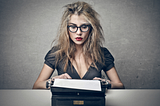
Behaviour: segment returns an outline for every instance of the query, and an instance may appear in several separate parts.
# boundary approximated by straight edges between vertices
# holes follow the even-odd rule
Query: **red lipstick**
[[[80,41],[84,38],[79,37],[76,38],[77,41]]]

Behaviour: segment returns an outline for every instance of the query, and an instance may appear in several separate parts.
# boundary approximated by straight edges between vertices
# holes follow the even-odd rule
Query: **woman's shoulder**
[[[54,46],[48,51],[47,55],[53,54],[51,55],[55,54],[56,54],[56,53],[59,49],[59,47],[58,46]]]
[[[108,53],[106,52],[110,53],[108,49],[105,47],[100,47],[100,48],[103,54],[104,53]]]
[[[113,67],[114,67],[114,58],[110,52],[106,47],[101,47],[102,53],[104,54],[101,54],[105,57],[103,59],[105,60],[103,60],[105,65],[104,66],[103,68],[105,68],[102,70],[107,71]]]
[[[59,49],[59,47],[57,46],[53,46],[48,52],[45,57],[46,58],[48,58],[55,57],[56,53]]]
[[[50,52],[54,53],[55,52],[59,50],[59,46],[53,46],[50,50]]]
[[[45,62],[43,62],[49,66],[54,69],[55,68],[56,60],[56,51],[60,50],[59,49],[57,46],[53,46],[48,52],[45,57]]]
[[[114,59],[114,58],[109,50],[105,47],[101,47],[101,51],[105,58],[109,58]]]

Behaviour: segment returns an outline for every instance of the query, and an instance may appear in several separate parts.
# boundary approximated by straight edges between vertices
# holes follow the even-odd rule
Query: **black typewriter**
[[[107,83],[109,82],[100,81],[101,91],[84,90],[80,89],[67,88],[59,87],[52,86],[53,84],[54,86],[54,81],[52,81],[51,88],[50,91],[51,89],[52,95],[51,102],[52,106],[105,106],[105,96],[106,88],[109,89],[111,88],[111,84]]]

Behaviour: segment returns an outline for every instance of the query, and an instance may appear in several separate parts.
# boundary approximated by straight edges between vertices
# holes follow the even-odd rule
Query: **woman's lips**
[[[76,38],[77,41],[80,41],[84,38],[79,37]]]

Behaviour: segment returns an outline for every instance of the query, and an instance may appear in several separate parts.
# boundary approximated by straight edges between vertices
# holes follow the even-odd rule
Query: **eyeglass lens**
[[[71,32],[77,32],[78,28],[80,28],[80,31],[83,32],[87,32],[89,29],[90,25],[82,25],[79,27],[78,27],[75,25],[69,25],[68,27]]]

